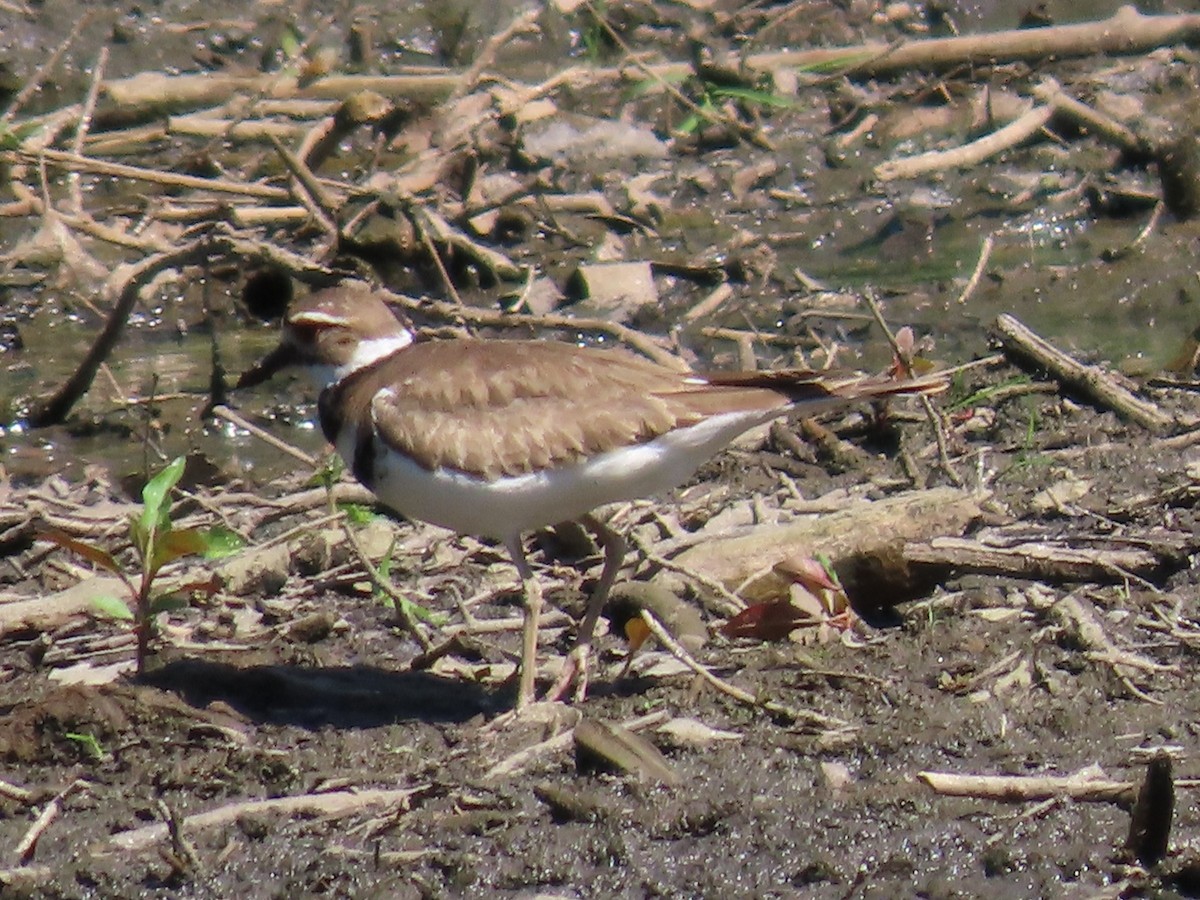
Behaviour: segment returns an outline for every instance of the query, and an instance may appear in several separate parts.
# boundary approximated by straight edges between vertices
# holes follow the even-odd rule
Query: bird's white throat
[[[341,381],[353,373],[368,367],[385,358],[411,345],[414,339],[412,333],[405,328],[384,336],[361,340],[348,361],[338,366],[316,363],[308,365],[306,369],[311,382],[320,391]]]

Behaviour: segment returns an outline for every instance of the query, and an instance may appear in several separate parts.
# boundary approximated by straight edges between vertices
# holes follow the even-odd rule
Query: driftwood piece
[[[1148,142],[1120,122],[1068,95],[1054,79],[1046,79],[1034,88],[1033,93],[1036,98],[1052,106],[1057,114],[1067,118],[1078,126],[1103,138],[1108,142],[1130,153],[1145,153],[1149,148]]]
[[[723,539],[717,536],[684,552],[675,561],[682,568],[716,580],[731,588],[741,585],[740,593],[749,603],[788,596],[788,583],[773,570],[776,563],[788,557],[826,555],[842,578],[864,558],[895,562],[903,567],[902,550],[906,542],[927,540],[937,535],[960,535],[980,514],[980,497],[955,488],[942,487],[871,501],[852,502],[841,512],[804,518],[784,525],[765,525],[745,534]],[[901,581],[906,575],[898,571],[894,577]]]
[[[1146,154],[1156,152],[1156,139],[1140,136],[1125,125],[1066,94],[1054,79],[1047,79],[1033,89],[1033,94],[1043,105],[1031,109],[1003,127],[973,142],[944,151],[933,151],[882,163],[875,170],[875,178],[884,181],[910,177],[956,167],[967,168],[1020,144],[1037,133],[1053,119],[1065,119],[1129,153]]]
[[[980,798],[1008,802],[1024,802],[1053,799],[1068,799],[1095,802],[1114,802],[1129,805],[1133,800],[1136,787],[1132,782],[1109,780],[1095,768],[1088,768],[1067,776],[1007,776],[965,775],[927,771],[918,773],[917,777],[938,793],[947,796]]]
[[[1100,616],[1094,606],[1078,589],[1053,602],[1047,609],[1049,618],[1068,633],[1076,644],[1083,647],[1089,658],[1110,665],[1121,678],[1128,679],[1133,672],[1178,672],[1179,666],[1159,663],[1144,655],[1118,647],[1108,635]],[[1135,688],[1136,693],[1146,699],[1142,692]]]
[[[250,815],[280,815],[285,816],[335,818],[393,807],[406,808],[414,797],[424,792],[428,788],[419,786],[414,788],[394,790],[374,789],[333,791],[325,793],[238,802],[181,818],[180,823],[190,834],[235,823],[239,817]],[[168,823],[160,822],[112,835],[106,842],[92,848],[93,853],[102,855],[116,851],[142,851],[168,838]]]
[[[875,167],[874,174],[879,181],[895,180],[956,167],[968,168],[1022,143],[1043,128],[1056,113],[1052,106],[1038,106],[996,131],[968,144],[942,151],[933,151],[897,160],[886,161]]]
[[[389,98],[404,98],[425,102],[437,102],[450,95],[463,77],[457,73],[438,70],[425,73],[377,76],[331,75],[301,87],[295,75],[208,73],[175,75],[159,72],[144,72],[130,77],[104,82],[103,93],[111,109],[119,110],[123,119],[145,119],[223,104],[237,95],[269,97],[273,99],[300,98],[341,100],[363,91],[371,91]]]
[[[27,630],[47,631],[77,616],[88,614],[94,607],[94,603],[98,598],[109,597],[128,598],[128,590],[123,582],[116,577],[98,576],[80,582],[64,590],[44,596],[0,604],[0,637],[15,632]]]
[[[45,149],[34,151],[21,149],[0,153],[0,161],[38,165],[42,162],[61,166],[70,171],[150,182],[169,187],[238,195],[266,200],[287,201],[292,199],[289,191],[285,188],[219,179],[213,179],[105,161],[64,151]]]
[[[1099,405],[1113,410],[1120,416],[1154,432],[1167,431],[1175,425],[1174,419],[1162,411],[1153,403],[1134,394],[1099,367],[1080,363],[1056,348],[1010,314],[1000,314],[991,328],[1010,353],[1033,363],[1051,374],[1067,387],[1080,392]]]
[[[844,74],[861,78],[875,77],[914,69],[923,70],[968,66],[992,65],[1022,60],[1037,62],[1097,54],[1129,54],[1147,51],[1156,47],[1195,40],[1200,34],[1200,14],[1144,16],[1132,5],[1126,5],[1106,20],[1034,29],[1017,29],[955,37],[910,41],[899,45],[871,42],[849,47],[757,54],[747,60],[747,67],[757,71],[769,71],[786,67],[809,68],[828,67],[845,64]]]
[[[927,542],[905,544],[903,558],[913,564],[939,567],[956,571],[1001,575],[1052,582],[1120,582],[1132,575],[1149,578],[1168,561],[1186,554],[1191,543],[1184,535],[1085,535],[1057,532],[1031,533],[1029,528],[1021,526],[1017,529],[990,529],[968,538],[938,536]]]

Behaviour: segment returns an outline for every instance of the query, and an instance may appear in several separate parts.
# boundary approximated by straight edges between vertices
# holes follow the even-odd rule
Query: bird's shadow
[[[316,729],[324,727],[369,728],[409,721],[452,724],[465,722],[479,715],[491,716],[511,706],[512,700],[505,691],[488,691],[477,685],[424,672],[395,672],[363,665],[336,668],[293,665],[263,665],[237,666],[226,663],[188,658],[172,661],[143,676],[143,682],[181,697],[192,706],[204,709],[219,700],[254,721]]]

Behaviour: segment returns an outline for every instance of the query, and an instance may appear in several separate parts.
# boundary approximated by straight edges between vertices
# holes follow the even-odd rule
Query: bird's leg
[[[538,626],[542,603],[542,586],[525,557],[520,535],[506,541],[506,546],[515,565],[522,583],[522,592],[524,611],[522,647],[516,710],[520,711],[534,699],[537,661]]]
[[[588,675],[587,670],[588,658],[596,625],[605,605],[608,595],[625,559],[627,548],[625,540],[616,532],[590,514],[586,514],[580,521],[583,525],[594,533],[604,551],[605,559],[600,577],[589,599],[584,617],[580,623],[576,645],[568,656],[558,680],[547,696],[547,700],[562,700],[574,680],[576,686],[574,696],[575,702],[581,702],[586,695]]]

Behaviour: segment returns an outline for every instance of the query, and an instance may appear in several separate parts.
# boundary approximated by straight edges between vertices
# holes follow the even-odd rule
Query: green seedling
[[[833,57],[822,62],[813,62],[796,66],[795,71],[802,74],[825,76],[838,75],[853,69],[876,58],[876,53],[847,53],[842,55]]]
[[[408,617],[418,619],[435,626],[441,626],[446,624],[446,617],[436,613],[398,593],[396,595],[401,604],[401,612]],[[377,573],[381,581],[391,584],[391,572],[393,561],[393,555],[396,543],[394,538],[376,569]],[[385,591],[376,585],[374,592],[376,599],[389,609],[395,609],[395,600]]]
[[[129,591],[135,610],[131,613],[128,605],[115,597],[99,597],[93,604],[100,614],[120,620],[132,620],[137,637],[136,668],[138,675],[143,674],[154,619],[160,613],[186,605],[186,596],[197,591],[212,594],[220,587],[214,578],[195,583],[173,585],[167,590],[157,585],[163,567],[184,557],[196,555],[211,559],[227,556],[243,547],[244,543],[239,536],[224,528],[175,528],[171,522],[169,495],[184,473],[185,457],[178,457],[150,480],[142,491],[142,512],[129,518],[129,535],[139,565],[135,568],[126,567],[105,549],[56,530],[45,531],[40,535],[117,576]]]
[[[582,26],[579,31],[579,40],[584,52],[585,59],[597,65],[611,46],[611,40],[608,36],[604,19],[607,4],[600,0],[588,6],[591,15],[588,23]]]
[[[765,91],[735,86],[724,86],[702,81],[699,88],[699,97],[695,102],[696,108],[679,126],[677,130],[680,134],[689,134],[697,130],[703,123],[722,120],[718,107],[722,101],[730,99],[736,100],[750,107],[791,108],[795,106],[794,100]]]
[[[310,479],[310,483],[325,487],[331,512],[336,509],[345,515],[346,525],[351,528],[361,528],[380,516],[372,507],[351,503],[334,503],[332,491],[345,469],[343,460],[336,454],[330,454]],[[443,618],[423,606],[401,597],[403,614],[408,618],[417,618],[434,625],[444,624]],[[378,580],[389,583],[395,541],[393,540],[382,560],[374,569]],[[391,596],[376,585],[373,593],[388,609],[395,609],[395,604]],[[371,566],[372,562],[363,555],[361,561],[364,566]]]
[[[0,150],[14,150],[19,149],[25,140],[38,134],[44,129],[44,125],[36,120],[15,125],[0,121]]]
[[[68,740],[75,742],[86,756],[95,761],[104,761],[108,756],[99,740],[92,733],[79,733],[69,732],[63,735]]]
[[[953,401],[945,406],[945,412],[952,413],[969,408],[988,404],[992,397],[1006,393],[1011,389],[1017,386],[1031,384],[1033,379],[1026,375],[1019,375],[1003,381],[995,385],[982,388],[959,400]]]

